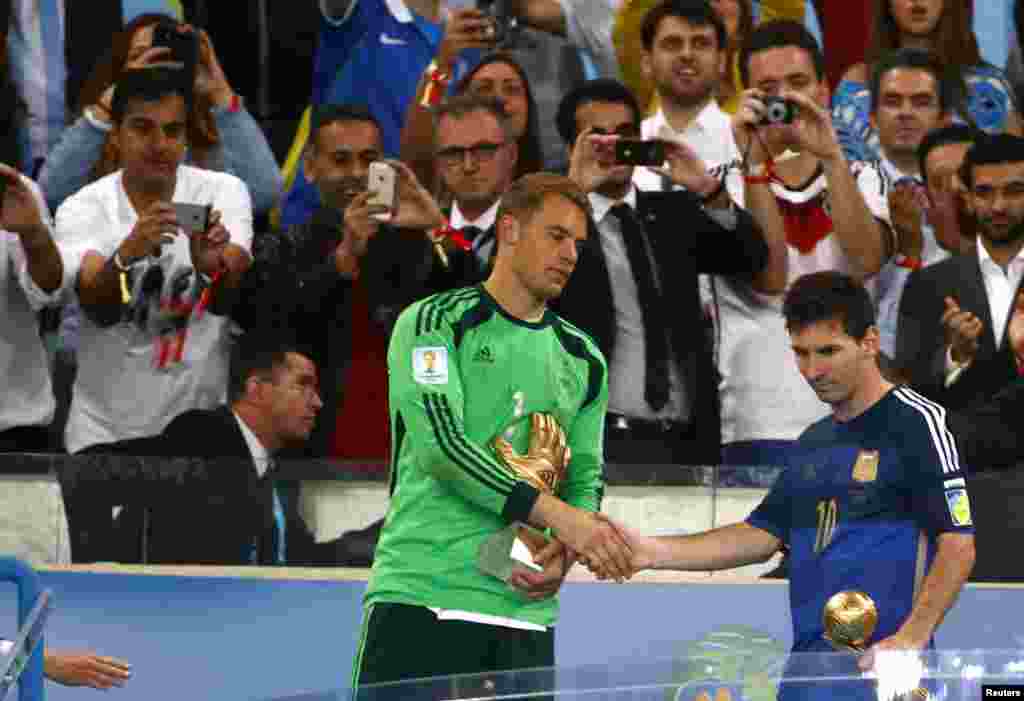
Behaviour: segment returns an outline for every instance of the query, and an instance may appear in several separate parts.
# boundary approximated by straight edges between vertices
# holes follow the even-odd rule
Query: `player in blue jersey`
[[[934,632],[968,578],[974,562],[974,538],[964,471],[943,408],[904,387],[896,387],[884,379],[878,367],[879,336],[870,299],[863,287],[847,275],[825,271],[801,277],[786,295],[783,311],[799,370],[821,400],[831,405],[832,415],[808,427],[787,459],[787,467],[763,501],[744,522],[689,536],[645,537],[619,525],[632,550],[635,569],[719,570],[765,561],[785,546],[789,553],[791,615],[794,629],[793,653],[832,652],[823,635],[822,611],[827,600],[841,590],[865,591],[878,606],[878,626],[858,667],[870,670],[880,649],[920,650],[931,646]],[[779,699],[810,698],[875,699],[874,684],[782,684]],[[803,666],[810,677],[827,665],[829,674],[857,676],[858,664],[850,657],[819,658]],[[792,658],[790,670],[803,659]]]

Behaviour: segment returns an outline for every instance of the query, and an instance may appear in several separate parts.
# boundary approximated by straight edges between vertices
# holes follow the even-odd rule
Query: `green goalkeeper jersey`
[[[407,308],[396,323],[388,351],[390,420],[392,429],[391,502],[375,554],[365,604],[392,602],[459,610],[549,625],[557,618],[557,598],[534,602],[477,568],[477,552],[484,541],[515,521],[526,521],[539,491],[515,477],[497,458],[491,443],[503,435],[521,455],[528,451],[531,415],[537,411],[553,415],[565,432],[572,460],[556,495],[568,504],[593,512],[599,509],[603,493],[603,435],[607,398],[607,364],[591,338],[549,310],[538,323],[528,323],[508,315],[480,285],[434,295]]]

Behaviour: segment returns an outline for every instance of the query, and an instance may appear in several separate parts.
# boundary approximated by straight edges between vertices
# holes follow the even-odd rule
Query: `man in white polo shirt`
[[[159,433],[173,417],[191,408],[210,408],[224,401],[227,376],[228,328],[223,313],[239,278],[250,263],[249,250],[253,235],[250,195],[237,177],[182,165],[186,150],[186,125],[189,97],[173,69],[147,69],[129,72],[119,81],[112,105],[113,135],[120,149],[122,169],[91,184],[67,200],[57,211],[56,237],[68,275],[84,311],[78,370],[66,433],[67,450],[73,454],[93,445]],[[208,207],[209,223],[178,220],[180,203]]]

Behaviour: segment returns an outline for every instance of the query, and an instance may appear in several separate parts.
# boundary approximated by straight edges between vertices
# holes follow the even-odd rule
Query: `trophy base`
[[[486,540],[479,549],[477,563],[479,569],[486,574],[507,582],[516,566],[520,566],[539,572],[544,569],[533,560],[533,555],[545,546],[550,541],[544,534],[525,524],[517,522],[503,529]]]

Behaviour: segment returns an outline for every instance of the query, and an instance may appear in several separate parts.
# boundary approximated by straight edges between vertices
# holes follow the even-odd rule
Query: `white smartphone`
[[[377,161],[370,164],[368,172],[368,189],[371,195],[367,203],[372,206],[383,206],[388,208],[389,212],[371,215],[381,221],[388,221],[392,218],[397,202],[397,173],[391,165],[382,161]]]

